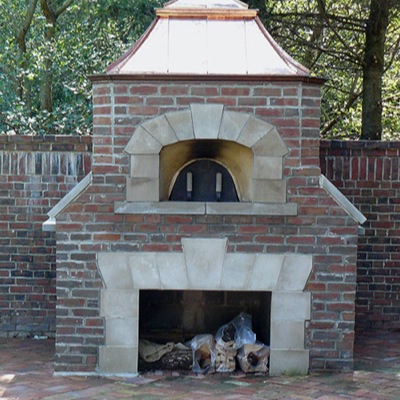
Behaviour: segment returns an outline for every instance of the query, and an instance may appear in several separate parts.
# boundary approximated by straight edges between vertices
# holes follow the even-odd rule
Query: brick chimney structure
[[[169,337],[178,330],[187,340],[187,333],[203,333],[229,321],[233,312],[252,310],[256,333],[270,348],[269,370],[271,375],[322,370],[352,369],[354,333],[357,242],[358,228],[366,219],[321,173],[319,164],[321,87],[324,82],[288,56],[270,36],[257,17],[257,11],[238,1],[176,0],[155,11],[156,19],[139,41],[123,56],[109,67],[104,75],[93,76],[93,149],[92,172],[50,212],[44,227],[57,231],[57,293],[56,372],[62,374],[130,375],[138,373],[138,342],[149,326]]]

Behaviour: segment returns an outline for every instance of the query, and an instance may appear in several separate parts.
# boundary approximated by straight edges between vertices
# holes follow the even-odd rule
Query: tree
[[[389,23],[390,0],[371,0],[369,17],[366,23],[365,47],[363,65],[363,89],[362,112],[362,128],[361,139],[381,139],[382,135],[382,85],[384,70],[385,44],[387,27]]]
[[[104,72],[105,67],[121,55],[143,32],[154,18],[154,8],[162,6],[159,0],[95,0],[20,0],[6,1],[0,0],[0,90],[0,133],[17,134],[90,134],[92,112],[90,75]]]
[[[165,0],[16,0],[10,1],[0,0],[0,133],[13,134],[90,134],[92,113],[90,75],[104,72],[105,67],[115,60],[136,41],[153,20],[155,7],[160,7]],[[260,9],[259,16],[278,43],[299,61],[312,70],[314,74],[328,78],[323,97],[321,133],[323,137],[359,139],[362,131],[362,138],[378,138],[380,128],[372,125],[380,121],[374,113],[382,116],[383,139],[400,138],[399,98],[400,94],[400,2],[396,0],[359,0],[352,2],[341,0],[250,0],[250,7]],[[372,133],[366,133],[362,127],[371,128]],[[376,98],[376,93],[381,93],[382,99]]]
[[[53,75],[52,71],[53,67],[53,44],[56,34],[57,21],[61,14],[67,10],[74,0],[67,0],[58,7],[54,3],[52,0],[40,0],[40,4],[42,12],[46,19],[45,38],[45,45],[47,49],[44,55],[44,61],[40,89],[40,93],[41,109],[50,113],[53,111],[53,98],[52,93],[53,79]]]
[[[313,73],[329,78],[324,90],[321,133],[323,137],[375,139],[385,138],[391,139],[400,137],[398,118],[389,117],[400,112],[398,103],[393,99],[400,97],[398,84],[400,68],[399,50],[400,32],[400,4],[394,0],[360,0],[354,2],[323,0],[301,1],[278,0],[268,3],[267,16],[264,21],[272,34],[285,49],[306,66],[312,69]]]
[[[23,72],[28,68],[27,55],[26,37],[31,25],[38,0],[31,0],[28,5],[24,19],[16,34],[16,40],[18,47],[18,62],[20,70],[20,74],[18,74],[18,83],[17,90],[18,96],[22,102],[26,96],[27,104],[27,109],[29,113],[31,108],[30,104],[31,96],[30,90],[30,86]],[[24,94],[25,88],[28,93],[25,97]]]

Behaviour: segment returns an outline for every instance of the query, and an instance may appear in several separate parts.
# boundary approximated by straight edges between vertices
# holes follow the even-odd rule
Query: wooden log
[[[231,347],[233,346],[227,347],[224,346],[226,345],[216,344],[215,349],[215,366],[217,372],[233,372],[236,368],[236,360],[235,358],[236,354],[236,350]]]
[[[164,355],[158,360],[154,362],[149,362],[145,361],[142,357],[139,357],[138,363],[138,367],[139,371],[170,370],[189,370],[192,368],[193,360],[192,350],[190,349],[185,350],[175,348],[170,352]]]
[[[237,358],[239,365],[243,372],[247,373],[262,372],[268,372],[268,364],[270,351],[269,347],[260,343],[256,344],[246,344],[239,349],[237,354]]]

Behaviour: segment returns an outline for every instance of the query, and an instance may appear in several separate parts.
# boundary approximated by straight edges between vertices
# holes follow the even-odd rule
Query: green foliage
[[[26,68],[21,68],[21,60],[18,54],[16,35],[22,24],[29,0],[14,0],[10,2],[0,1],[0,30],[0,46],[3,50],[0,54],[0,133],[39,135],[50,133],[59,134],[90,134],[92,122],[91,85],[88,76],[104,72],[107,65],[119,57],[137,40],[154,18],[154,8],[162,6],[160,1],[132,0],[86,0],[76,1],[57,19],[56,36],[50,47],[45,40],[46,21],[38,5],[26,39],[27,51],[24,57],[26,61]],[[41,76],[47,54],[51,56],[53,63],[52,71],[53,79],[53,113],[41,110],[39,94]],[[23,76],[23,98],[18,96],[18,82]],[[60,6],[63,2],[58,0],[54,6]]]
[[[365,28],[369,13],[370,0],[350,2],[343,0],[277,0],[268,2],[264,22],[272,35],[285,50],[301,63],[311,69],[313,74],[327,79],[323,94],[321,135],[326,138],[345,139],[359,139],[361,130],[363,53],[365,49]],[[400,140],[399,117],[400,79],[400,59],[398,46],[400,33],[400,7],[392,7],[386,41],[385,61],[387,65],[383,83],[383,140]]]
[[[0,0],[0,107],[0,133],[13,134],[90,134],[92,121],[91,86],[88,76],[101,73],[136,41],[154,19],[154,8],[161,7],[165,0],[75,0],[57,20],[55,38],[50,45],[45,40],[46,20],[38,3],[26,39],[26,51],[22,56],[18,47],[17,36],[22,26],[28,7],[32,0]],[[311,69],[314,74],[328,79],[324,88],[321,131],[323,136],[329,138],[358,139],[361,131],[362,67],[365,40],[365,26],[369,11],[370,0],[359,0],[352,2],[341,0],[250,0],[249,6],[260,9],[260,16],[272,35],[283,48],[297,60]],[[400,6],[392,7],[386,41],[386,68],[383,91],[383,140],[400,139],[400,63],[399,50],[400,24]],[[52,59],[52,83],[53,113],[41,110],[40,88],[46,57],[49,53]],[[66,0],[53,0],[52,5],[59,7]],[[324,11],[329,19],[321,18]]]

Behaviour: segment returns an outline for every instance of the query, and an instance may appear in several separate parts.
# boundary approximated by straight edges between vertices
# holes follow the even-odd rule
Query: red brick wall
[[[0,336],[43,334],[55,335],[55,234],[42,232],[41,223],[47,219],[46,212],[90,170],[91,138],[67,137],[15,137],[0,136],[0,210],[2,215],[0,226]],[[98,277],[93,252],[106,249],[126,251],[180,250],[179,239],[194,231],[205,236],[227,236],[232,249],[243,251],[289,251],[294,248],[306,252],[315,251],[316,243],[310,233],[312,224],[316,219],[328,224],[330,220],[336,223],[336,217],[327,216],[320,205],[301,213],[312,213],[301,216],[303,237],[294,237],[301,229],[295,226],[296,218],[238,217],[145,216],[139,215],[109,217],[114,194],[96,193],[83,197],[89,204],[75,204],[71,211],[100,214],[86,226],[87,232],[79,232],[83,224],[80,220],[77,229],[70,223],[66,232],[59,232],[60,239],[72,239],[70,246],[79,250],[74,256],[75,269],[68,273],[60,271],[60,278],[67,277],[62,284],[65,288],[78,286],[74,292],[75,299],[63,299],[64,304],[76,307],[70,320],[65,319],[60,334],[66,335],[70,343],[84,341],[70,334],[77,332],[89,335],[88,352],[94,365],[96,357],[95,344],[102,341],[102,322],[98,318]],[[359,239],[356,311],[356,330],[399,328],[400,303],[399,284],[399,162],[400,142],[341,142],[321,141],[320,152],[322,172],[369,218],[365,224],[366,234]],[[319,282],[311,282],[309,287],[314,293],[314,305],[322,319],[314,324],[314,341],[323,341],[335,334],[337,311],[333,311],[339,295],[334,289],[345,282],[335,283],[334,273],[353,268],[352,264],[342,267],[340,263],[342,256],[324,253],[314,259],[319,265]],[[110,144],[114,141],[122,146],[130,137],[129,133],[121,139],[106,136],[109,129],[104,128],[104,135],[95,139],[100,152],[110,152]],[[126,181],[117,175],[108,174],[104,177],[96,176],[94,181],[111,183],[106,192],[116,187],[120,194]],[[291,178],[293,187],[298,183],[305,184],[309,172],[299,170],[298,177]],[[281,96],[280,88],[266,87],[261,90],[267,96]],[[279,130],[292,134],[294,145],[300,140],[295,128],[283,128]],[[342,311],[342,323],[351,317],[352,311],[350,290],[347,315]],[[311,189],[302,187],[303,196],[297,200],[305,204],[310,201],[308,194]],[[264,113],[281,115],[282,111],[271,108]],[[77,320],[82,326],[75,329],[67,325]],[[93,237],[103,239],[95,247],[90,242]],[[327,340],[325,352],[331,352],[332,341]],[[110,218],[119,223],[117,228],[110,225]],[[329,310],[323,303],[325,298],[330,298]],[[350,230],[344,226],[339,229],[345,233]],[[296,114],[296,110],[289,109],[284,112]],[[295,145],[291,150],[294,155],[298,150]],[[327,260],[332,264],[325,272]],[[94,98],[97,104],[105,100]],[[338,254],[343,246],[338,242]],[[101,127],[96,127],[96,132],[102,132]],[[178,91],[171,87],[168,91]],[[351,331],[344,334],[352,336]]]
[[[91,138],[48,136],[44,137],[0,136],[0,323],[0,336],[11,336],[54,335],[55,327],[55,300],[56,292],[55,277],[56,273],[55,262],[55,234],[42,231],[42,222],[48,218],[46,214],[90,169]]]
[[[181,251],[181,238],[193,234],[197,237],[228,237],[230,252],[300,252],[314,255],[314,268],[307,288],[312,294],[312,321],[307,326],[307,347],[311,349],[311,369],[338,369],[351,367],[354,333],[354,304],[356,281],[356,239],[357,225],[319,186],[319,126],[320,92],[318,85],[299,83],[259,83],[211,82],[202,84],[148,81],[143,83],[95,82],[94,89],[93,184],[58,218],[57,229],[57,291],[59,298],[57,313],[58,321],[56,371],[79,372],[95,371],[97,363],[97,346],[104,343],[103,320],[99,315],[99,289],[103,286],[96,264],[96,256],[99,251]],[[290,153],[284,159],[284,174],[288,181],[288,201],[298,203],[299,216],[295,217],[236,216],[117,215],[113,213],[114,202],[125,200],[125,178],[129,170],[129,158],[123,151],[138,124],[158,114],[187,108],[189,103],[215,103],[224,103],[229,110],[252,113],[277,126]]]
[[[359,209],[366,216],[365,233],[359,237],[357,273],[356,330],[377,329],[400,329],[400,173],[399,169],[400,142],[390,142],[362,141],[358,142],[324,141],[321,144],[321,167],[323,172]]]

